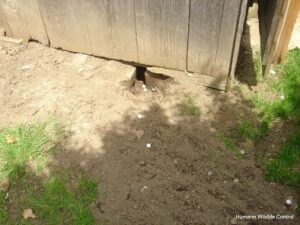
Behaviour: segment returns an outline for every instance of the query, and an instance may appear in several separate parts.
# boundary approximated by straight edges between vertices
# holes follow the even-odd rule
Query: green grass
[[[217,137],[219,140],[223,142],[225,149],[231,151],[236,157],[241,158],[242,156],[240,152],[240,149],[237,147],[235,142],[234,139],[231,138],[223,134],[218,134]]]
[[[266,162],[267,180],[275,182],[279,182],[289,186],[295,187],[300,191],[300,174],[299,170],[300,158],[300,49],[296,49],[289,52],[288,56],[285,63],[277,68],[279,72],[279,77],[271,78],[271,82],[268,82],[269,87],[269,91],[275,98],[271,100],[267,100],[261,95],[257,94],[252,96],[252,100],[258,111],[261,117],[261,127],[262,133],[267,134],[272,123],[276,118],[289,119],[295,122],[296,131],[283,145],[277,156],[272,160]]]
[[[77,188],[73,189],[67,187],[66,183],[63,178],[56,176],[52,177],[44,184],[42,194],[37,195],[33,192],[28,201],[30,208],[35,209],[36,213],[39,217],[43,224],[54,225],[59,224],[82,225],[91,225],[95,223],[95,221],[89,209],[89,204],[96,200],[98,191],[97,186],[93,181],[85,177],[81,177],[78,184]]]
[[[267,180],[274,182],[279,182],[289,186],[296,187],[300,192],[300,173],[299,169],[300,162],[300,131],[299,131],[291,137],[281,148],[281,150],[275,159],[272,160],[266,164],[267,174]],[[298,167],[297,171],[295,168],[297,165]]]
[[[260,53],[256,52],[258,53],[255,53],[254,62],[254,67],[256,74],[256,79],[257,81],[261,81],[263,80],[263,76],[262,65],[261,57]]]
[[[240,136],[245,139],[253,140],[257,138],[260,134],[259,129],[258,129],[252,125],[252,123],[248,121],[244,121],[240,123],[239,123],[236,129],[237,134]]]
[[[36,124],[24,124],[11,128],[4,129],[0,133],[0,181],[6,178],[10,178],[10,180],[15,180],[23,171],[27,163],[30,161],[32,162],[41,158],[45,156],[51,148],[51,141],[50,134],[46,131],[47,123],[38,123]]]
[[[78,225],[91,225],[95,224],[95,220],[88,206],[98,198],[98,188],[95,182],[83,175],[79,175],[59,168],[53,168],[50,176],[45,177],[42,172],[48,166],[48,157],[55,157],[56,150],[56,146],[55,142],[60,138],[56,135],[64,135],[58,124],[51,120],[44,123],[22,124],[14,127],[3,129],[0,133],[0,182],[5,179],[9,180],[10,187],[9,192],[9,202],[5,199],[6,193],[0,191],[0,224],[7,225],[15,224],[20,225],[25,225],[36,224],[36,222],[47,225],[65,224]],[[21,215],[24,208],[31,208],[38,217],[35,219],[24,220]],[[18,215],[11,215],[8,207],[13,205],[19,209]],[[57,171],[53,176],[53,171]]]
[[[5,196],[6,194],[0,191],[0,224],[3,224],[4,225],[8,223],[9,217],[8,208],[7,210]]]
[[[180,111],[180,112],[182,115],[186,115],[190,116],[199,117],[201,114],[201,112],[199,108],[196,104],[196,96],[192,96],[189,94],[185,94],[184,99],[179,105],[178,103],[178,107]]]

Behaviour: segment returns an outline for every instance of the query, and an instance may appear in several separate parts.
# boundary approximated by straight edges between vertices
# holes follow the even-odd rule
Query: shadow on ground
[[[85,153],[80,149],[72,149],[59,154],[56,165],[66,167],[72,170],[80,170],[99,181],[99,185],[102,195],[92,207],[93,213],[100,223],[116,225],[148,224],[159,225],[174,224],[179,225],[230,224],[231,219],[236,215],[275,214],[293,214],[293,210],[284,208],[284,198],[294,192],[287,188],[274,184],[267,183],[264,179],[264,172],[255,159],[256,150],[252,144],[244,141],[233,143],[234,147],[227,146],[226,141],[220,137],[228,132],[232,132],[237,122],[243,119],[255,119],[250,106],[243,98],[235,98],[230,94],[226,95],[214,91],[209,92],[215,99],[215,107],[207,121],[204,116],[197,117],[183,116],[176,123],[166,116],[163,108],[157,103],[153,103],[149,109],[143,112],[144,119],[133,118],[131,114],[125,114],[122,120],[113,124],[103,135],[103,129],[99,126],[98,133],[103,145],[104,154],[92,155]],[[282,224],[282,221],[241,221],[241,224]],[[239,156],[235,149],[242,149],[246,151],[245,156]],[[294,224],[298,222],[294,221],[285,221],[285,224]],[[146,148],[146,143],[151,143],[151,148]]]
[[[258,81],[257,80],[256,71],[255,67],[256,67],[254,60],[256,56],[253,55],[253,50],[251,46],[251,37],[250,28],[248,24],[245,24],[243,32],[241,44],[235,73],[236,75],[236,79],[242,83],[245,84],[251,89],[252,86],[256,86]]]
[[[33,80],[25,80],[24,85],[29,83],[36,94],[44,93],[40,98],[58,99],[52,103],[56,114],[61,120],[80,116],[78,133],[95,135],[99,144],[99,149],[87,141],[84,146],[78,147],[69,144],[73,136],[63,139],[59,146],[61,150],[50,165],[50,171],[70,171],[75,177],[83,173],[98,182],[100,197],[90,206],[94,216],[97,220],[97,224],[114,225],[217,225],[230,224],[233,217],[237,215],[274,214],[294,214],[294,210],[285,208],[284,203],[288,196],[298,196],[291,189],[264,181],[264,170],[255,158],[260,149],[256,149],[254,143],[237,138],[232,140],[237,124],[245,120],[257,124],[258,118],[251,105],[243,96],[236,92],[225,93],[211,90],[189,83],[187,87],[179,86],[169,88],[174,92],[167,92],[161,99],[134,97],[112,86],[117,85],[112,81],[107,84],[107,92],[96,92],[97,85],[90,85],[93,81],[79,79],[76,75],[64,75],[59,68],[54,75],[42,77],[38,72],[31,74]],[[185,104],[183,98],[185,92],[191,92],[197,97],[194,104],[201,109],[197,116],[183,114],[179,111]],[[250,51],[240,57],[241,67],[249,65],[249,74],[242,74],[250,85],[256,85],[256,80],[252,79],[254,75],[252,56]],[[142,113],[145,117],[139,120],[136,114],[113,106],[128,104],[146,108]],[[17,109],[24,117],[37,114],[27,114],[23,107],[29,105],[36,106],[38,99],[34,98],[30,101],[21,102]],[[282,224],[282,220],[274,221],[240,221],[240,224]],[[7,90],[20,88],[16,82],[7,82]],[[97,124],[96,131],[86,129],[87,122]],[[91,100],[96,100],[92,103],[83,104],[76,108],[77,101]],[[299,218],[283,223],[292,225],[300,223]],[[10,95],[4,95],[7,103],[14,102]],[[41,84],[49,84],[53,83],[53,89],[46,89]],[[100,81],[109,80],[110,76],[96,77]],[[71,76],[78,82],[67,84]],[[109,113],[115,115],[107,121],[105,116]],[[19,92],[25,95],[28,90],[24,88]],[[6,108],[10,109],[15,106],[6,103]],[[67,113],[63,111],[62,106],[69,107]],[[46,106],[40,110],[50,111]],[[151,143],[151,148],[146,148],[147,143]],[[280,132],[273,137],[279,139]],[[32,224],[38,224],[40,217]],[[33,83],[40,77],[41,82]],[[244,155],[240,155],[240,150],[245,151]],[[17,93],[15,98],[22,100]],[[69,224],[67,220],[60,224]],[[176,116],[170,111],[177,111]],[[74,88],[68,91],[67,86]],[[42,89],[49,90],[45,94]],[[109,95],[113,90],[115,95]],[[107,122],[105,127],[101,122]],[[40,182],[39,176],[35,181]],[[18,193],[23,193],[21,188]],[[105,85],[99,87],[104,89]],[[65,78],[60,82],[61,77]],[[51,66],[50,71],[54,70]]]

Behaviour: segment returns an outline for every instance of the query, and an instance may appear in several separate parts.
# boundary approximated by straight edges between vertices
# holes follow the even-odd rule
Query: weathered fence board
[[[241,1],[239,5],[238,2],[240,1],[234,0],[225,0],[224,5],[222,16],[222,21],[220,31],[218,44],[217,51],[211,75],[216,76],[228,76],[228,72],[230,68],[233,49],[239,15]]]
[[[0,6],[8,24],[9,24],[10,30],[11,35],[17,38],[21,38],[25,41],[28,41],[30,38],[27,28],[24,22],[20,13],[21,9],[19,7],[18,1],[16,0],[10,0],[12,1],[4,0],[0,0]]]
[[[137,37],[139,58],[140,63],[155,65],[165,67],[171,67],[177,69],[186,70],[186,57],[189,20],[189,0],[135,0],[136,8]]]
[[[243,31],[244,26],[246,17],[247,17],[248,7],[247,9],[248,3],[250,1],[246,0],[245,1],[241,1],[239,16],[237,24],[237,26],[234,43],[232,54],[232,58],[230,67],[229,74],[227,81],[226,87],[227,91],[231,86],[231,82],[234,77],[235,73],[236,66],[238,58]]]
[[[86,27],[86,19],[85,21],[82,15],[84,11],[78,1],[71,1],[67,0],[63,1],[59,0],[38,0],[40,10],[44,19],[45,24],[49,39],[52,47],[61,48],[71,51],[77,51],[85,53],[91,53],[91,48],[88,33]]]
[[[20,15],[22,19],[22,26],[26,27],[29,34],[31,40],[32,39],[38,41],[44,44],[48,44],[49,42],[46,31],[44,26],[43,19],[42,19],[37,0],[29,0],[25,1],[21,0],[17,0],[18,5],[20,10]]]
[[[216,56],[219,39],[220,28],[221,26],[224,3],[224,0],[204,0],[200,1],[196,0],[191,0],[190,25],[189,37],[188,60],[188,70],[200,73],[207,75],[212,75],[212,71],[214,64]]]
[[[7,23],[6,18],[2,9],[1,4],[0,7],[0,28],[4,28],[5,32],[6,30],[7,35],[11,35],[9,36],[13,35],[11,34],[10,29]]]
[[[63,0],[0,0],[0,26],[4,27],[8,34],[13,37],[36,40],[53,47],[71,51],[92,54],[98,56],[127,61],[153,66],[158,66],[173,69],[190,71],[205,75],[214,76],[214,80],[220,81],[221,86],[224,86],[224,81],[232,71],[233,63],[236,63],[235,57],[240,41],[236,34],[242,30],[241,12],[245,12],[248,0]]]

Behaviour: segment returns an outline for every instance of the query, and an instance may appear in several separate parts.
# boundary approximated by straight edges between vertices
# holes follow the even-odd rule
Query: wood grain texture
[[[92,52],[91,49],[89,34],[88,33],[86,23],[87,22],[84,18],[84,11],[81,5],[79,0],[75,1],[71,0],[66,0],[62,1],[58,0],[38,0],[39,6],[45,25],[51,45],[56,48],[60,48],[71,51],[78,52],[86,53],[90,54]]]
[[[222,15],[224,4],[224,0],[191,0],[190,25],[189,37],[188,60],[188,70],[197,72],[203,74],[208,75],[212,75],[213,66],[215,61],[219,39],[219,35],[222,21]]]
[[[39,8],[37,0],[25,0],[27,1],[21,0],[17,0],[18,4],[18,8],[20,9],[20,14],[22,23],[26,26],[28,32],[30,37],[30,39],[38,41],[44,44],[48,45],[49,42],[48,37],[46,32],[41,14]]]
[[[290,2],[286,10],[284,23],[280,34],[280,39],[279,37],[277,47],[276,49],[274,63],[281,63],[287,54],[288,48],[292,34],[296,20],[300,10],[300,1],[298,0],[289,0]]]
[[[2,8],[2,4],[0,4],[0,28],[3,28],[6,34],[10,36],[12,36],[9,25],[8,24],[6,20],[6,18]]]
[[[186,57],[189,21],[189,0],[136,0],[135,3],[137,32],[137,38],[139,57],[139,63],[144,64],[153,65],[172,68],[182,70],[186,70]]]
[[[0,0],[0,4],[7,23],[10,29],[11,36],[15,37],[16,38],[21,38],[26,42],[30,39],[30,35],[27,29],[26,23],[23,21],[21,13],[22,9],[19,7],[19,3],[18,0]]]
[[[81,0],[75,4],[82,9],[81,18],[85,26],[84,30],[89,37],[91,48],[91,53],[95,55],[110,58],[138,62],[135,25],[134,0],[116,0],[112,1],[106,0],[91,0],[87,1]]]
[[[217,51],[212,71],[212,76],[228,76],[231,64],[232,54],[232,50],[234,46],[234,43],[239,15],[240,10],[241,0],[225,0],[224,7],[222,15],[222,19],[220,31]]]
[[[239,19],[238,17],[237,28],[235,34],[235,38],[234,45],[232,51],[233,52],[232,57],[231,65],[230,67],[229,74],[226,86],[226,90],[229,90],[231,87],[231,83],[234,76],[238,58],[241,42],[243,31],[245,23],[247,17],[248,5],[248,0],[246,1],[242,0],[241,3],[240,8]]]

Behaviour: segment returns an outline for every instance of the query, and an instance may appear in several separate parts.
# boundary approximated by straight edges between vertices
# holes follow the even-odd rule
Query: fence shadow
[[[257,82],[257,77],[255,69],[255,64],[254,59],[253,50],[251,46],[251,37],[250,28],[248,24],[245,24],[242,37],[238,60],[235,73],[236,75],[236,79],[242,83],[246,84],[251,90],[251,86],[256,86],[258,81]]]

